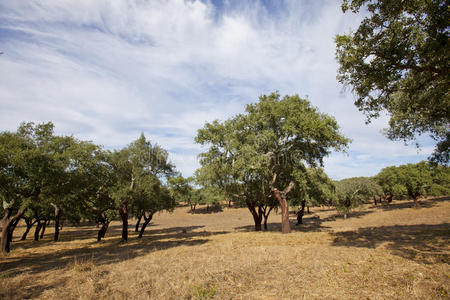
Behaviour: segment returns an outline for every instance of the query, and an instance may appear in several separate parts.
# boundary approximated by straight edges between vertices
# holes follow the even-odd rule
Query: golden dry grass
[[[410,201],[396,201],[388,207],[367,205],[344,220],[333,209],[314,208],[311,215],[305,215],[305,225],[293,226],[293,233],[285,235],[279,233],[279,215],[271,214],[268,232],[252,232],[252,217],[246,209],[225,209],[221,212],[188,214],[186,208],[177,208],[173,214],[162,213],[154,217],[154,224],[148,228],[144,238],[139,241],[133,232],[127,244],[120,243],[120,223],[114,223],[101,243],[96,242],[96,228],[92,226],[67,227],[62,230],[60,243],[51,242],[52,231],[48,230],[46,237],[40,241],[14,241],[12,253],[7,257],[0,258],[0,299],[34,298],[49,299],[296,299],[448,299],[450,291],[450,223],[450,199],[426,199],[421,209],[414,209]],[[17,229],[16,237],[20,236],[21,227]]]

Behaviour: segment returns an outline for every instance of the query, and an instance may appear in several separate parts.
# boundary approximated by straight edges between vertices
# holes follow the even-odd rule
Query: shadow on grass
[[[450,223],[435,225],[403,225],[363,228],[354,231],[350,231],[333,233],[334,239],[332,243],[333,246],[376,248],[382,244],[394,254],[420,263],[431,264],[441,262],[450,263]]]
[[[376,205],[378,206],[373,205],[371,208],[386,210],[391,210],[409,208],[415,208],[414,202],[413,200],[407,201],[403,201],[400,203],[395,203],[396,199],[393,202],[389,204],[383,203],[380,205]],[[430,208],[437,205],[440,202],[449,201],[450,197],[439,197],[435,198],[425,199],[419,200],[420,207],[417,209],[424,208]]]
[[[196,208],[193,212],[191,209],[190,213],[195,214],[207,214],[218,213],[223,212],[223,209],[221,205],[215,205],[213,206]]]
[[[84,261],[91,261],[96,266],[115,263],[131,259],[150,252],[168,249],[179,246],[191,246],[204,244],[209,241],[208,237],[215,235],[229,233],[227,232],[218,232],[194,231],[204,226],[191,226],[189,227],[177,227],[161,229],[148,230],[145,234],[142,239],[137,239],[135,233],[129,232],[130,236],[128,242],[122,244],[120,235],[116,235],[101,242],[92,241],[76,248],[57,250],[47,253],[27,253],[22,257],[15,257],[13,256],[5,258],[0,265],[0,274],[7,277],[13,276],[25,272],[29,274],[43,272],[56,269],[61,269],[72,266],[75,260]],[[39,296],[35,294],[31,295],[25,294],[19,298],[31,298]]]
[[[316,232],[327,231],[331,228],[321,224],[328,219],[321,219],[316,216],[312,215],[303,218],[303,224],[296,225],[296,221],[290,219],[291,232]],[[262,231],[273,232],[281,232],[282,227],[281,222],[274,221],[267,224],[267,230],[262,229]],[[235,227],[234,230],[239,231],[248,232],[255,231],[255,225],[248,225],[244,226]]]

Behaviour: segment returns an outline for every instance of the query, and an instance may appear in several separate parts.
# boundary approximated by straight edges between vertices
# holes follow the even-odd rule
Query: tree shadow
[[[212,205],[214,206],[205,207],[201,207],[197,208],[194,210],[190,210],[190,213],[195,214],[210,214],[223,212],[223,209],[221,205]]]
[[[73,264],[74,260],[89,260],[96,266],[115,263],[131,259],[144,254],[155,251],[163,250],[179,246],[191,246],[204,244],[209,241],[208,237],[221,234],[230,233],[224,231],[220,232],[194,231],[204,226],[191,226],[189,227],[178,227],[150,230],[140,239],[135,238],[131,233],[128,242],[122,244],[120,235],[110,237],[101,242],[92,241],[77,248],[59,250],[55,250],[50,253],[28,253],[23,257],[8,257],[4,259],[0,265],[0,273],[4,276],[10,277],[25,272],[30,274],[44,272],[50,270],[65,268]],[[29,298],[25,294],[23,298]]]
[[[394,202],[388,203],[383,203],[379,205],[372,205],[371,208],[378,209],[387,210],[391,210],[409,208],[415,208],[415,205],[413,200],[401,200],[404,202],[399,203],[395,203],[396,200],[392,201]],[[419,200],[420,207],[418,207],[418,209],[423,208],[430,208],[435,206],[440,202],[449,201],[450,197],[439,197],[435,198],[423,199]]]
[[[421,263],[430,264],[441,262],[446,263],[450,263],[450,223],[435,225],[402,225],[362,228],[355,231],[349,231],[333,233],[334,239],[332,243],[333,246],[376,248],[383,244],[388,249],[395,255]]]
[[[317,232],[328,231],[331,227],[321,225],[326,219],[321,219],[316,216],[309,216],[303,218],[303,224],[297,224],[295,220],[290,219],[291,232]],[[268,222],[267,230],[262,229],[262,231],[273,232],[281,232],[282,227],[281,222],[277,222],[273,221],[274,222]],[[247,225],[233,228],[237,231],[250,232],[255,231],[255,225]]]

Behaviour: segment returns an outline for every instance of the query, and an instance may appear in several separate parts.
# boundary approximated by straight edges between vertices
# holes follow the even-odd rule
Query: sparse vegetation
[[[66,226],[59,242],[52,242],[53,226],[39,242],[14,240],[13,250],[9,256],[0,258],[0,298],[9,299],[34,298],[77,298],[88,299],[101,298],[118,299],[127,298],[150,299],[250,299],[319,299],[328,298],[351,299],[445,299],[450,289],[449,264],[450,198],[423,199],[421,208],[416,209],[410,200],[398,200],[387,206],[365,204],[350,214],[346,220],[334,209],[315,207],[304,217],[302,226],[294,226],[290,235],[281,235],[279,222],[268,222],[268,232],[253,233],[252,219],[246,208],[225,208],[221,213],[191,214],[187,207],[178,207],[173,213],[161,212],[141,240],[136,239],[138,233],[131,232],[128,243],[121,243],[121,224],[118,220],[111,223],[109,233],[101,243],[96,242],[95,229],[88,226],[78,227]],[[20,223],[17,229],[17,240],[26,227]],[[295,214],[291,213],[291,222],[295,222]]]

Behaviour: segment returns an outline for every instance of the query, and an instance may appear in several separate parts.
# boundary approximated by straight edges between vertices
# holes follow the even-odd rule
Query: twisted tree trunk
[[[150,212],[148,218],[145,213],[145,212],[143,213],[144,223],[142,225],[138,238],[142,238],[143,234],[145,230],[145,229],[149,223],[152,219],[153,215],[153,212]]]
[[[289,211],[289,207],[287,202],[286,195],[285,193],[281,193],[277,190],[279,189],[273,189],[273,194],[275,198],[280,204],[281,209],[281,213],[282,233],[290,233]]]
[[[135,232],[139,232],[139,228],[142,217],[142,214],[141,214],[139,215],[138,216],[137,221],[135,227]]]
[[[4,206],[4,215],[1,221],[2,228],[0,246],[1,251],[3,255],[7,255],[10,251],[10,245],[12,241],[13,232],[18,221],[25,211],[26,207],[22,207],[17,213],[16,215],[12,216],[12,209]]]
[[[98,232],[98,236],[97,241],[101,241],[101,239],[105,237],[106,232],[109,226],[110,221],[108,221],[104,218],[102,218],[98,221],[100,221],[102,225],[99,231]]]
[[[26,229],[21,238],[21,240],[26,240],[26,238],[33,225],[37,222],[37,220],[33,221],[32,222],[32,218],[24,218],[26,225]]]

